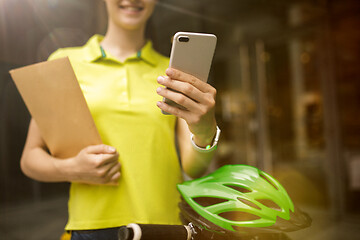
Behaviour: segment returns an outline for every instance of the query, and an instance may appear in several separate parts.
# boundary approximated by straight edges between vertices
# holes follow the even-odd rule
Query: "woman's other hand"
[[[64,160],[59,160],[58,163],[65,163],[61,161],[67,161],[66,165],[59,168],[63,173],[68,175],[68,177],[71,182],[76,182],[90,184],[96,184],[117,185],[120,177],[120,164],[118,161],[119,155],[115,148],[107,145],[102,144],[100,145],[88,146],[80,151],[77,156]]]

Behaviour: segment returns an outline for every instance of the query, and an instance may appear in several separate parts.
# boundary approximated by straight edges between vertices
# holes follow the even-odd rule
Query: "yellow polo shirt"
[[[121,62],[99,47],[103,36],[95,35],[82,47],[60,49],[51,55],[49,60],[68,56],[73,67],[98,130],[104,143],[115,147],[119,153],[119,161],[121,165],[121,176],[118,186],[90,185],[75,183],[71,183],[69,203],[69,219],[65,229],[69,230],[96,229],[115,227],[134,222],[146,224],[179,224],[178,209],[179,194],[176,189],[176,184],[182,181],[181,172],[175,146],[175,131],[176,117],[163,115],[155,103],[162,98],[155,93],[158,86],[156,79],[160,75],[164,75],[165,70],[168,66],[168,58],[161,55],[154,50],[150,41],[136,54]]]

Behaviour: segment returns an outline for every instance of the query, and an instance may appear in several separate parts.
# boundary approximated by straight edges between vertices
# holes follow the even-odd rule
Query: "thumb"
[[[87,153],[92,154],[112,154],[116,153],[116,149],[113,147],[108,145],[102,144],[98,145],[89,146],[87,149]]]

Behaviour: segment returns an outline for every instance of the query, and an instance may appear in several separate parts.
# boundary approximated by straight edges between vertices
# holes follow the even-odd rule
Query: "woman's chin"
[[[116,25],[126,30],[132,30],[143,29],[145,27],[146,23],[146,21],[141,19],[132,18],[128,18],[124,19],[123,17],[123,19],[116,21]]]

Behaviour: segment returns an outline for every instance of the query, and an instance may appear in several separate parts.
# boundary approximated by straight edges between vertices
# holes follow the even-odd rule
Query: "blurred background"
[[[218,43],[209,80],[217,89],[217,117],[222,133],[217,156],[209,170],[213,170],[225,164],[248,164],[266,171],[276,177],[285,187],[296,204],[313,217],[313,227],[289,234],[292,239],[358,239],[360,235],[360,28],[360,0],[159,0],[148,33],[158,51],[168,56],[170,52],[172,35],[178,31],[210,32],[217,35]],[[107,17],[103,0],[0,0],[0,239],[16,240],[25,239],[59,239],[67,218],[68,183],[49,184],[32,181],[20,172],[19,161],[27,132],[30,116],[8,73],[10,69],[46,60],[50,53],[61,47],[83,45],[94,33],[105,34]]]

